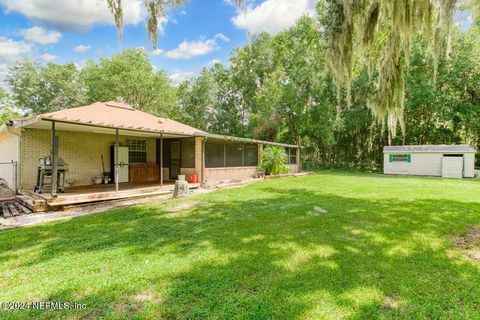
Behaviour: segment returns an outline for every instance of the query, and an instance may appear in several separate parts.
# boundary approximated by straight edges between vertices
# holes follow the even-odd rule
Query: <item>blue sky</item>
[[[233,48],[244,44],[248,39],[247,34],[254,34],[264,31],[274,34],[292,25],[300,15],[314,13],[314,0],[250,0],[246,11],[239,10],[228,0],[190,0],[182,7],[168,10],[160,31],[159,50],[153,51],[145,29],[145,11],[143,7],[143,0],[124,0],[124,17],[125,25],[122,42],[118,43],[116,30],[105,0],[0,0],[0,80],[4,75],[11,64],[26,57],[44,63],[52,61],[58,63],[73,62],[81,66],[86,60],[109,56],[127,48],[142,47],[149,51],[152,64],[157,68],[166,70],[174,81],[179,81],[196,74],[204,67],[215,62],[228,63],[229,54]]]

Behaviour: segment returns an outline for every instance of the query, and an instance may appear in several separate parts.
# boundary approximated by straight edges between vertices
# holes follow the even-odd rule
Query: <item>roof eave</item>
[[[218,134],[213,134],[204,132],[202,133],[195,134],[198,136],[203,136],[207,138],[218,139],[229,141],[250,142],[250,143],[261,144],[273,145],[291,148],[297,148],[300,146],[294,145],[267,141],[254,139],[237,137],[231,136],[222,135]]]
[[[183,132],[177,132],[162,130],[151,130],[147,129],[133,128],[122,126],[107,125],[94,123],[88,123],[77,121],[70,120],[66,119],[58,119],[50,117],[42,117],[38,120],[53,122],[63,123],[76,125],[85,126],[95,127],[107,129],[127,131],[135,132],[152,133],[164,134],[182,136],[195,136],[195,134],[191,134]]]

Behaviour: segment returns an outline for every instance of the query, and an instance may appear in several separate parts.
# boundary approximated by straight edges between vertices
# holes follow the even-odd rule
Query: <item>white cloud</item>
[[[23,41],[15,41],[11,39],[4,37],[0,37],[0,63],[10,63],[15,61],[19,59],[23,56],[31,52],[32,48],[32,45]]]
[[[217,63],[221,63],[222,62],[218,59],[213,59],[209,61],[208,64],[209,66],[217,64]]]
[[[87,51],[92,47],[89,45],[84,45],[82,44],[77,46],[73,49],[76,52],[82,53]]]
[[[180,84],[180,83],[193,77],[194,73],[192,72],[186,71],[176,70],[171,74],[169,76],[170,80],[176,85]]]
[[[158,48],[153,50],[152,49],[151,54],[155,56],[160,55],[164,53],[164,50]]]
[[[267,32],[273,35],[294,25],[297,20],[303,15],[315,15],[315,0],[299,0],[295,1],[287,0],[267,0],[256,6],[248,5],[246,12],[239,10],[236,16],[232,18],[232,21],[236,27],[246,30],[253,34],[257,34],[263,32]]]
[[[226,42],[228,42],[231,40],[228,37],[221,33],[217,33],[214,38],[215,39],[219,39]]]
[[[57,43],[61,39],[62,35],[59,31],[50,31],[45,29],[41,27],[36,26],[28,29],[23,29],[21,32],[25,40],[35,43],[45,45]]]
[[[105,0],[30,0],[26,1],[22,0],[0,0],[0,4],[4,6],[7,12],[18,12],[31,19],[37,20],[67,29],[80,30],[87,30],[95,24],[105,24],[114,25],[114,20]],[[123,0],[124,24],[137,24],[143,21],[145,16],[145,12],[142,0]]]
[[[4,37],[0,36],[0,86],[4,78],[8,72],[8,69],[15,61],[20,60],[30,53],[32,49],[32,45],[23,41],[15,41],[9,38]]]
[[[172,50],[165,52],[164,56],[171,59],[181,59],[185,60],[193,58],[193,57],[205,55],[211,52],[219,49],[217,39],[225,41],[229,41],[229,39],[223,34],[220,33],[215,35],[212,39],[203,39],[196,41],[184,41],[176,48]]]
[[[182,14],[180,15],[187,15],[187,12],[184,10],[183,9],[180,13]]]
[[[48,54],[44,54],[40,56],[41,59],[46,62],[50,62],[54,61],[57,57],[53,55],[46,53]]]

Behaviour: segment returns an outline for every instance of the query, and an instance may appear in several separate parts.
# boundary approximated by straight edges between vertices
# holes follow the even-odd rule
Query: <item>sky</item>
[[[199,73],[203,67],[207,67],[218,62],[228,65],[229,55],[232,49],[245,44],[250,36],[264,31],[273,35],[293,25],[299,17],[306,14],[313,15],[315,11],[315,0],[249,0],[245,9],[236,7],[231,0],[190,0],[182,7],[168,10],[160,26],[159,49],[153,50],[145,28],[146,16],[143,0],[123,0],[124,22],[123,39],[119,43],[113,19],[105,0],[0,0],[0,81],[4,78],[9,66],[19,60],[27,58],[43,63],[74,63],[81,67],[87,60],[92,59],[96,61],[102,57],[109,57],[125,49],[142,47],[148,51],[152,64],[158,69],[164,69],[169,75],[173,82],[177,83]]]

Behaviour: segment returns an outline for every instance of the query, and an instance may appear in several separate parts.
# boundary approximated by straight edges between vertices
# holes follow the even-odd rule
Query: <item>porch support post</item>
[[[160,139],[160,185],[163,186],[163,134],[161,134]]]
[[[204,182],[203,161],[203,153],[204,143],[205,137],[200,137],[198,136],[194,138],[195,144],[194,156],[195,158],[195,172],[197,176],[197,179],[199,183],[203,183]]]
[[[207,179],[205,171],[205,166],[206,168],[205,161],[205,145],[207,138],[208,137],[204,137],[201,146],[201,183],[204,184],[207,182]]]
[[[291,148],[290,147],[286,149],[288,149],[288,159],[287,164],[290,165],[291,163],[290,164],[291,154]]]
[[[55,121],[52,121],[51,134],[52,134],[51,139],[51,159],[52,171],[51,192],[51,196],[53,197],[57,197],[58,181],[58,147],[58,138],[56,135],[56,129],[55,125],[56,125]]]
[[[226,167],[226,141],[224,141],[224,150],[223,163],[223,167]]]
[[[119,156],[118,152],[119,148],[119,131],[120,130],[116,129],[115,144],[115,184],[115,189],[117,193],[119,190],[119,166],[118,162]]]
[[[300,144],[297,148],[296,153],[297,168],[297,172],[300,173],[301,171],[301,149]]]
[[[263,153],[263,148],[264,148],[263,144],[258,144],[258,157],[257,166],[259,166],[260,168],[261,162],[261,161]]]

